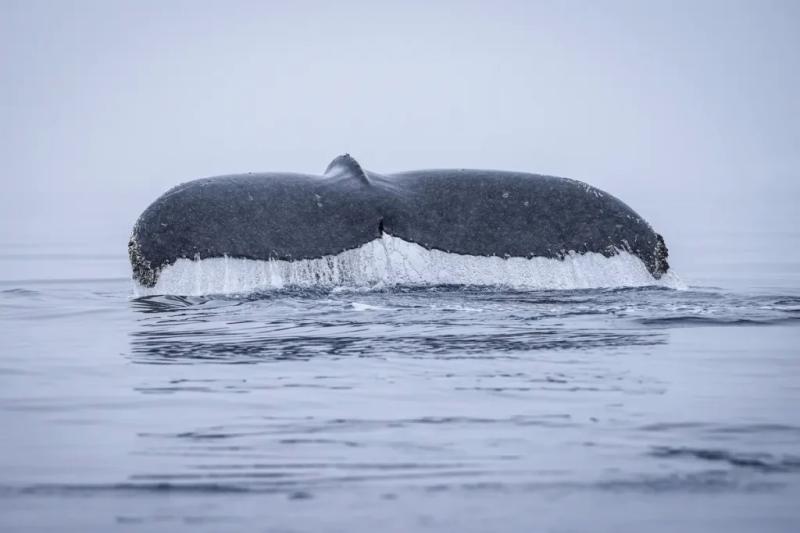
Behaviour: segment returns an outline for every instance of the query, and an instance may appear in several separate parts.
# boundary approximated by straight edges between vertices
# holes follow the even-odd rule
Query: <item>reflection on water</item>
[[[566,333],[554,328],[531,328],[531,332],[482,335],[443,333],[437,335],[383,336],[366,337],[335,335],[330,337],[308,336],[270,336],[269,330],[253,334],[253,338],[241,341],[234,339],[227,341],[224,332],[208,333],[201,329],[173,335],[147,331],[133,333],[132,352],[138,362],[184,362],[188,360],[211,360],[238,363],[288,359],[306,359],[321,355],[344,357],[350,356],[361,357],[395,355],[405,353],[410,357],[458,358],[462,357],[496,359],[510,356],[514,352],[561,349],[591,349],[601,347],[648,345],[664,342],[664,335],[654,334],[631,335],[590,330]],[[184,340],[188,337],[207,337],[203,342]],[[346,327],[346,323],[330,327]]]
[[[243,297],[194,298],[167,296],[133,299],[131,306],[142,315],[133,334],[131,355],[137,362],[176,363],[198,360],[237,363],[312,358],[318,355],[344,357],[403,356],[429,358],[486,358],[516,357],[519,353],[556,350],[590,350],[619,347],[650,346],[667,342],[666,326],[773,324],[800,320],[800,298],[766,296],[743,298],[712,292],[649,289],[523,292],[442,287],[427,289],[402,289],[369,293],[286,291]]]

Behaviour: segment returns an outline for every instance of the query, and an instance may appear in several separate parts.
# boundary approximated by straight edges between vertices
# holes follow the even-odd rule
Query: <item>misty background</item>
[[[175,184],[199,177],[253,171],[322,172],[332,158],[347,151],[374,172],[456,167],[527,171],[582,179],[617,196],[643,215],[666,238],[677,273],[691,276],[744,265],[780,276],[772,267],[786,251],[798,255],[800,133],[800,3],[792,1],[618,2],[201,2],[197,1],[49,2],[0,0],[0,245],[16,249],[31,246],[64,246],[124,256],[132,224],[149,203]],[[783,263],[783,274],[800,263]]]

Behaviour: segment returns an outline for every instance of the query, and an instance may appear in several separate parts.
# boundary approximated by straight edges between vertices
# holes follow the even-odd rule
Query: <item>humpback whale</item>
[[[128,247],[134,280],[144,287],[154,287],[164,269],[183,259],[235,258],[268,261],[297,261],[318,259],[343,253],[388,236],[418,245],[424,249],[468,256],[563,259],[568,256],[596,253],[609,258],[625,252],[637,257],[655,280],[669,270],[665,241],[644,219],[616,197],[577,180],[519,172],[459,169],[411,171],[384,175],[366,170],[348,153],[334,159],[322,175],[287,173],[254,173],[206,178],[183,183],[166,192],[145,209],[134,226]]]

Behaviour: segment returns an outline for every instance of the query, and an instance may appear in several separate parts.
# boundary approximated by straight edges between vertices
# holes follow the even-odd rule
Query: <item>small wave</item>
[[[638,322],[645,325],[664,326],[673,326],[677,325],[694,326],[752,326],[778,324],[798,321],[800,317],[788,316],[766,317],[754,318],[732,317],[699,316],[695,315],[683,315],[676,316],[645,318],[638,319]]]
[[[21,288],[14,288],[10,289],[0,290],[0,295],[11,297],[35,297],[40,295],[41,293],[38,291]]]
[[[540,327],[532,332],[483,335],[450,334],[407,336],[376,336],[364,337],[349,335],[323,338],[317,335],[291,336],[273,336],[266,333],[246,341],[226,339],[224,335],[210,339],[208,331],[186,331],[181,334],[164,334],[160,332],[133,332],[132,337],[132,357],[136,362],[157,364],[210,362],[238,364],[285,360],[305,360],[320,356],[349,357],[376,357],[391,354],[405,354],[408,358],[471,359],[499,359],[511,357],[523,352],[557,350],[590,350],[600,348],[659,345],[667,341],[663,335],[650,333],[628,334],[596,330],[577,331],[572,333]],[[206,341],[192,340],[206,336]]]
[[[460,491],[464,490],[473,491],[500,492],[519,491],[530,492],[597,491],[601,492],[646,494],[679,493],[708,494],[738,492],[745,492],[749,493],[774,491],[783,487],[780,483],[743,479],[730,473],[716,470],[688,473],[674,473],[662,476],[644,475],[599,480],[591,482],[570,481],[514,482],[480,481],[461,483],[439,483],[426,487],[429,492]]]
[[[793,438],[800,438],[800,426],[787,425],[783,424],[766,424],[762,423],[750,424],[730,424],[726,425],[702,422],[688,421],[680,422],[660,422],[646,425],[639,428],[640,430],[650,432],[660,432],[689,431],[713,434],[735,434],[748,435],[783,434],[791,436]]]
[[[386,307],[382,307],[364,303],[357,302],[353,302],[349,305],[351,305],[352,309],[356,311],[390,311],[390,309]]]
[[[209,482],[195,483],[151,482],[126,482],[122,483],[94,484],[40,484],[17,487],[13,486],[0,486],[0,495],[8,496],[19,495],[51,495],[55,496],[70,495],[89,495],[107,492],[182,493],[234,493],[251,492],[251,488],[243,485],[225,484]]]
[[[777,456],[766,453],[739,453],[721,449],[692,448],[688,447],[673,447],[663,446],[654,448],[650,455],[660,458],[691,458],[706,461],[725,463],[734,467],[748,468],[771,473],[786,473],[800,471],[800,456]]]
[[[782,297],[774,302],[776,305],[783,306],[797,306],[800,311],[800,297],[786,296],[788,297]]]
[[[158,295],[156,296],[148,296],[137,298],[133,300],[133,307],[138,310],[145,313],[157,313],[175,310],[204,304],[209,300],[201,297],[187,297],[175,295]]]
[[[183,258],[163,270],[155,287],[148,288],[135,284],[135,296],[166,294],[194,296],[212,294],[243,294],[285,287],[383,287],[401,285],[429,285],[436,284],[500,286],[534,289],[571,289],[611,287],[662,286],[682,289],[681,281],[670,272],[658,280],[652,277],[640,259],[624,250],[609,258],[597,253],[570,254],[563,259],[482,257],[427,250],[417,244],[384,234],[383,236],[358,248],[318,259],[291,261],[272,260],[266,261],[231,258],[211,258],[195,261]]]
[[[201,475],[143,475],[134,480],[118,483],[81,484],[57,483],[16,486],[10,485],[0,486],[0,497],[41,496],[82,496],[89,497],[107,493],[122,494],[261,494],[284,495],[290,498],[309,497],[322,490],[338,490],[344,485],[393,482],[402,481],[409,488],[414,487],[430,492],[457,491],[518,492],[535,492],[592,491],[622,493],[694,493],[759,492],[773,491],[782,487],[780,483],[742,478],[731,473],[717,470],[659,476],[643,475],[584,482],[576,481],[528,481],[524,472],[517,472],[519,479],[504,481],[489,480],[499,472],[474,465],[457,464],[450,468],[424,466],[421,470],[413,465],[401,465],[385,470],[361,472],[357,469],[336,474],[294,477],[284,474],[276,476],[272,473],[244,472],[237,475],[223,474],[220,481],[205,478]],[[314,468],[303,468],[310,473]]]

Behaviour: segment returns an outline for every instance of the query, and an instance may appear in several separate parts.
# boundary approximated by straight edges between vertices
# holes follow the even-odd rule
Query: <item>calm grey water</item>
[[[375,291],[276,292],[242,297],[197,298],[155,297],[133,299],[123,253],[95,253],[76,247],[6,245],[0,251],[0,528],[4,531],[376,531],[799,531],[800,527],[800,265],[797,255],[759,260],[759,254],[697,255],[682,273],[690,290],[645,289],[532,292],[456,287]]]

